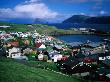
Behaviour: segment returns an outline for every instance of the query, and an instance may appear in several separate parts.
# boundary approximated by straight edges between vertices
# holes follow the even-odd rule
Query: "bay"
[[[88,40],[94,43],[98,44],[102,43],[104,38],[107,38],[105,37],[94,35],[64,35],[63,36],[59,36],[55,37],[58,38],[58,39],[63,41],[68,44],[76,46],[76,45],[84,43],[88,41]],[[110,42],[108,43],[107,43],[110,49]]]
[[[57,36],[57,38],[64,41],[68,43],[77,42],[84,42],[90,40],[88,41],[97,42],[102,42],[104,38],[104,37],[99,36],[95,35],[64,35],[62,36]]]

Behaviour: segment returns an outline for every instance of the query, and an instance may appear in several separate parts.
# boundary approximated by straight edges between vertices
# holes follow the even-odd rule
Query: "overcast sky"
[[[0,0],[0,20],[5,20],[17,18],[26,18],[33,19],[38,18],[52,20],[64,20],[66,18],[71,17],[69,16],[79,14],[83,15],[87,15],[94,16],[99,15],[97,16],[102,15],[109,15],[110,13],[110,0]]]

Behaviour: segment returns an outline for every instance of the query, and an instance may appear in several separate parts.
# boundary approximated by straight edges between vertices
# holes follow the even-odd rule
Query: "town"
[[[89,41],[85,41],[85,43],[75,43],[72,45],[66,43],[52,36],[47,35],[38,33],[37,30],[33,30],[35,31],[27,32],[12,32],[0,31],[0,57],[12,58],[13,59],[17,60],[18,62],[21,61],[42,61],[43,63],[47,62],[48,63],[53,62],[56,66],[59,72],[60,72],[67,75],[77,77],[83,80],[92,81],[100,81],[109,82],[110,78],[110,49],[106,41],[96,43]],[[47,69],[49,69],[48,66]]]

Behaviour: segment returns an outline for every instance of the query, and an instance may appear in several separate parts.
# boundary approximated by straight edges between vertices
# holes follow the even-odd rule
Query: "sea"
[[[104,38],[104,37],[99,36],[95,35],[63,35],[61,36],[57,36],[57,38],[64,41],[69,43],[74,42],[84,42],[90,40],[88,41],[97,42],[102,42]]]
[[[65,35],[61,36],[57,36],[57,38],[67,43],[72,43],[77,44],[75,43],[79,44],[77,43],[83,43],[89,40],[89,41],[97,43],[100,42],[100,43],[103,42],[104,39],[107,38],[106,36],[102,37],[103,36],[91,35]],[[54,26],[59,29],[63,29],[78,28],[89,28],[96,29],[101,31],[110,32],[110,24],[88,24],[78,23],[80,24],[76,23],[56,23],[52,24],[49,24],[47,25]],[[110,46],[110,43],[108,43],[109,44]]]
[[[76,46],[83,43],[88,42],[88,41],[96,44],[100,44],[104,42],[105,37],[94,35],[64,35],[60,36],[57,36],[55,37],[62,41],[64,41],[64,42],[73,46]],[[107,43],[110,48],[110,42],[107,42]]]

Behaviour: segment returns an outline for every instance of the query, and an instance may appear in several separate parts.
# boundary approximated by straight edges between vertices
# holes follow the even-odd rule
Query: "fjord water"
[[[88,40],[94,42],[102,42],[104,38],[104,37],[99,36],[95,35],[65,35],[61,36],[57,36],[57,38],[64,41],[68,43],[77,42],[86,42]]]

